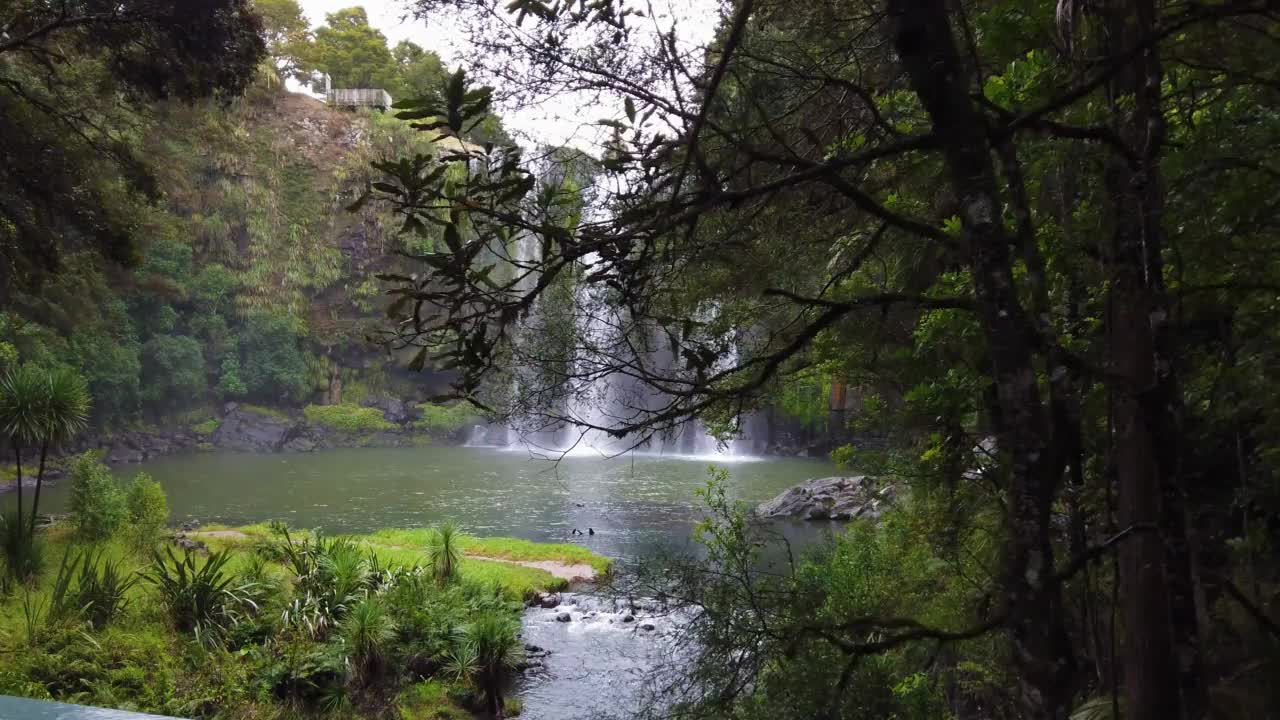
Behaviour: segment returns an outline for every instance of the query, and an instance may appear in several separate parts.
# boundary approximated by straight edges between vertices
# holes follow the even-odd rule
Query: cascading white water
[[[541,422],[532,427],[519,427],[516,423],[474,427],[466,444],[491,447],[500,446],[553,455],[607,457],[629,452],[669,456],[694,456],[719,460],[748,459],[745,453],[740,454],[736,438],[722,443],[708,433],[702,422],[691,421],[672,433],[657,435],[642,443],[635,437],[614,437],[604,430],[634,421],[668,400],[657,391],[617,367],[620,356],[633,358],[660,374],[673,370],[677,362],[674,350],[657,350],[658,342],[644,344],[643,357],[636,357],[636,349],[624,340],[623,333],[639,331],[629,325],[625,313],[607,302],[600,287],[581,283],[574,289],[574,323],[576,339],[567,391],[551,414],[566,418],[556,426]],[[526,234],[513,240],[510,258],[518,292],[529,292],[539,280],[536,274],[526,269],[536,264],[540,250],[536,237]],[[511,398],[517,398],[525,385],[534,382],[531,369],[518,367],[512,371]],[[529,332],[538,333],[540,306],[534,306]],[[737,360],[735,348],[716,367],[728,367]],[[590,255],[582,261],[589,269],[598,259]],[[719,308],[712,307],[707,311],[713,315]]]

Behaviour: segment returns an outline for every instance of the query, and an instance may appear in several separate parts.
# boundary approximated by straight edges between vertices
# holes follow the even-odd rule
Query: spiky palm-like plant
[[[376,600],[368,599],[354,606],[340,623],[339,628],[342,637],[350,651],[355,665],[361,677],[369,677],[381,663],[396,632],[396,624],[384,606]]]
[[[71,439],[87,426],[91,402],[87,383],[80,374],[70,369],[62,368],[48,373],[47,384],[45,433],[41,440],[39,466],[31,516],[29,532],[33,534],[38,510],[46,461],[49,449]]]
[[[47,392],[48,386],[47,377],[41,370],[29,365],[22,365],[0,376],[0,431],[9,438],[15,455],[17,491],[17,527],[23,528],[23,486],[22,453],[25,448],[40,442],[47,434],[48,422]]]
[[[462,647],[458,650],[458,656],[466,658],[472,669],[471,678],[478,692],[483,696],[487,710],[495,718],[504,718],[504,693],[512,678],[512,674],[524,658],[524,647],[519,637],[520,628],[518,620],[505,613],[494,611],[485,611],[463,628],[460,639]]]
[[[22,452],[27,447],[40,446],[40,456],[31,516],[25,526],[29,535],[34,533],[48,449],[69,439],[84,428],[87,423],[90,401],[87,385],[79,374],[68,368],[47,371],[25,364],[0,377],[0,432],[9,437],[15,454],[17,474],[18,524],[23,527],[22,468]]]
[[[453,580],[457,575],[462,559],[462,542],[464,535],[456,523],[450,521],[442,524],[433,531],[426,546],[427,561],[433,577],[442,584]]]

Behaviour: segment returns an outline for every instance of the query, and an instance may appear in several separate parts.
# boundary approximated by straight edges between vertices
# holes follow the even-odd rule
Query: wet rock
[[[296,424],[287,419],[246,410],[235,407],[225,415],[220,426],[209,438],[210,442],[220,449],[251,452],[268,452],[280,450],[291,436]]]
[[[0,485],[0,494],[3,494],[16,491],[18,487],[18,483],[13,481],[7,481]],[[36,488],[37,481],[35,477],[23,475],[21,485],[24,490]],[[45,485],[51,484],[46,478]]]
[[[364,401],[363,406],[376,408],[381,411],[386,419],[390,422],[403,425],[418,419],[421,414],[417,408],[410,404],[397,399],[384,397]]]
[[[199,520],[192,519],[182,523],[180,527],[181,531],[186,532],[191,532],[200,527],[201,523]]]
[[[557,594],[546,594],[540,600],[539,605],[544,609],[553,609],[561,604],[561,597]]]
[[[622,623],[630,623],[635,621],[635,617],[630,614],[626,614],[622,619]]]
[[[656,628],[656,626],[650,623],[644,623],[639,626],[640,629],[644,631],[654,631]]]
[[[892,485],[882,487],[873,479],[866,476],[832,477],[808,481],[787,490],[781,494],[757,507],[756,514],[762,517],[789,517],[810,520],[847,520],[879,517],[897,497]]]
[[[208,548],[204,542],[179,535],[174,537],[173,542],[178,547],[188,551],[206,552]]]
[[[141,462],[145,459],[145,455],[138,449],[124,445],[113,446],[107,454],[105,460],[108,465],[116,465],[137,463]]]
[[[555,618],[557,622],[567,623],[571,621],[572,619],[571,615],[567,612],[562,612],[557,614]]]
[[[68,520],[70,516],[66,514],[42,514],[36,516],[36,528],[47,528],[64,522]]]
[[[543,652],[545,650],[543,648],[537,645],[533,644],[525,644],[524,647],[526,653],[532,655]]]
[[[286,441],[280,448],[286,452],[312,452],[316,450],[318,446],[317,441],[306,435],[298,435]]]

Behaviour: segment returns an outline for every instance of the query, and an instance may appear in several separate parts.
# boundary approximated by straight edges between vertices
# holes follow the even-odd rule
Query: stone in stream
[[[630,614],[626,614],[622,619],[622,623],[630,623],[635,621],[635,617]]]
[[[549,593],[541,597],[539,604],[543,609],[553,609],[561,604],[561,597],[557,594]]]
[[[556,621],[564,623],[569,623],[572,619],[571,615],[567,612],[560,612],[556,617]]]
[[[656,629],[656,626],[650,623],[644,623],[639,626],[641,630],[648,631],[652,631]]]
[[[879,517],[897,497],[893,485],[878,487],[877,481],[866,476],[846,477],[831,477],[807,481],[785,491],[771,500],[759,505],[755,511],[758,516],[768,518],[788,517],[809,520],[848,520]]]

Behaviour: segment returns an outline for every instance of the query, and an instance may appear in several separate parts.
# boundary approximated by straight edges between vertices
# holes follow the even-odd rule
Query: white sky
[[[353,6],[364,6],[372,25],[386,35],[391,46],[402,40],[409,40],[440,55],[451,68],[456,66],[461,53],[465,51],[467,40],[451,24],[447,16],[428,23],[411,18],[403,19],[408,13],[406,0],[298,0],[313,27],[322,26],[326,13]],[[555,145],[570,144],[589,150],[585,145],[593,144],[595,137],[584,137],[583,128],[602,118],[616,115],[621,103],[616,108],[584,109],[568,98],[561,98],[537,108],[523,108],[518,111],[499,108],[506,126],[529,136],[537,142]],[[693,44],[705,44],[715,31],[718,0],[653,0],[652,4],[659,19],[666,18],[662,25],[668,26],[673,15],[681,19],[678,31],[682,41]]]

